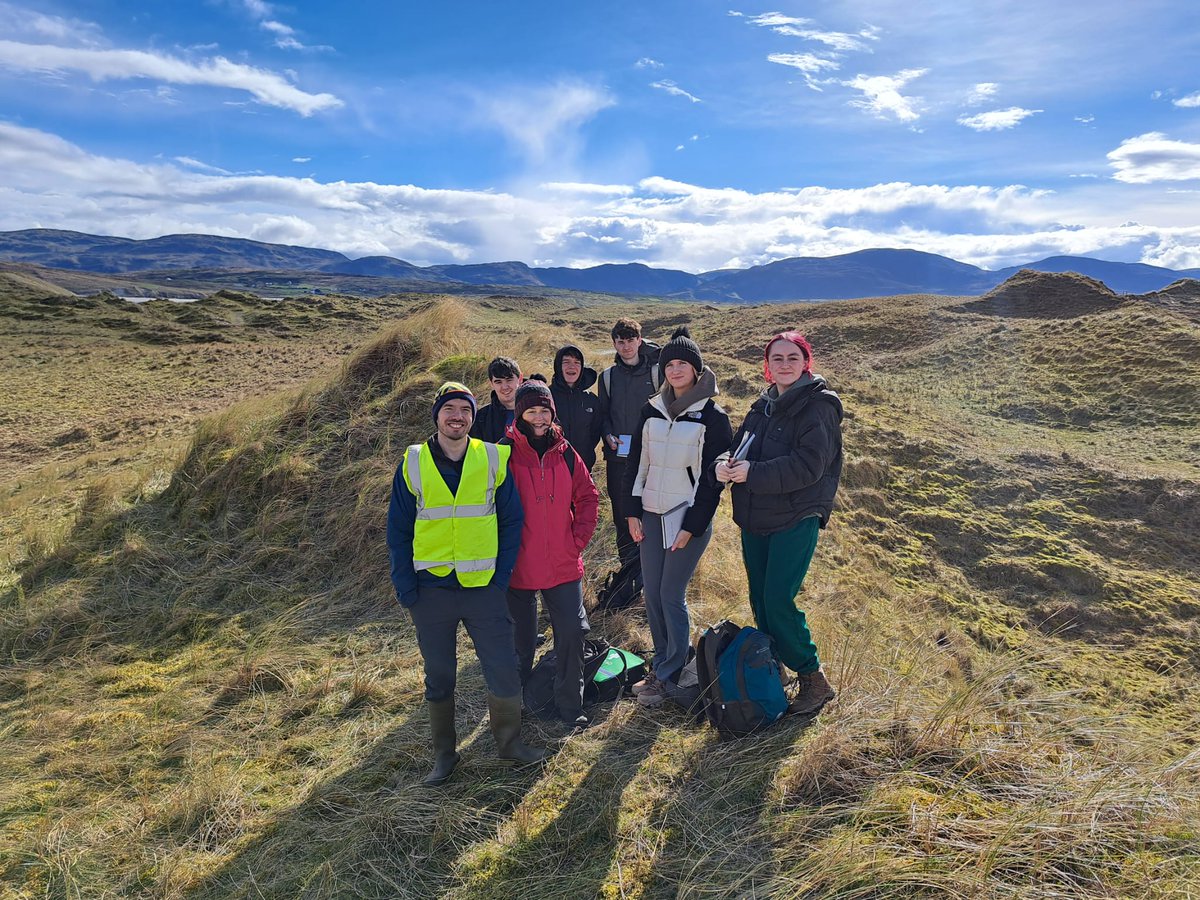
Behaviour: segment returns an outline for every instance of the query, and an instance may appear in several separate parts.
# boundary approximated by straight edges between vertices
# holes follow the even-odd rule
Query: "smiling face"
[[[525,410],[522,414],[522,420],[528,425],[531,432],[537,437],[543,437],[549,430],[553,420],[553,414],[550,409],[542,406],[534,406]]]
[[[672,359],[667,362],[663,371],[664,376],[677,395],[686,390],[696,383],[698,377],[695,368],[689,363],[681,359]]]
[[[494,377],[489,379],[493,390],[501,404],[511,410],[514,406],[516,391],[521,382],[520,374],[505,378],[498,378]]]
[[[455,398],[448,400],[438,409],[437,424],[438,435],[452,441],[460,441],[466,439],[473,420],[472,406],[468,400]]]
[[[806,359],[801,348],[789,340],[777,339],[767,349],[767,370],[781,393],[791,387],[805,373]]]
[[[564,382],[569,386],[573,386],[579,379],[582,372],[582,362],[577,358],[572,355],[568,354],[562,357],[560,366]]]

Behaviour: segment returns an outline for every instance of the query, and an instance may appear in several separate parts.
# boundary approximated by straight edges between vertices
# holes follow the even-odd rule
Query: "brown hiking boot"
[[[797,682],[798,688],[795,696],[789,705],[788,712],[795,715],[814,716],[831,700],[836,696],[835,692],[825,676],[822,669],[819,668],[813,672],[797,676]]]

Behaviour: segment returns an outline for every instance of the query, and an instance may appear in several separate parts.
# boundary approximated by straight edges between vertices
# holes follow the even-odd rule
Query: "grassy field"
[[[984,298],[918,297],[730,309],[678,304],[574,304],[559,298],[328,298],[272,304],[232,292],[190,306],[48,299],[37,285],[10,286],[0,309],[6,435],[0,485],[0,895],[18,897],[977,897],[1198,897],[1200,889],[1200,413],[1200,296],[1185,289],[1146,298],[1115,298],[1075,275],[1018,278]],[[387,489],[402,447],[429,432],[429,393],[445,377],[483,387],[486,360],[501,351],[548,375],[555,348],[570,339],[601,362],[615,315],[633,313],[656,339],[689,322],[736,420],[759,392],[762,341],[788,325],[804,329],[847,408],[844,488],[802,597],[839,699],[810,726],[788,721],[761,735],[725,744],[681,710],[606,706],[582,735],[531,723],[525,737],[557,748],[546,768],[512,771],[494,763],[478,664],[463,645],[459,721],[465,760],[445,790],[416,786],[429,761],[420,669],[410,622],[392,601],[384,544]],[[695,623],[749,619],[735,529],[725,501],[690,595]],[[594,631],[636,649],[650,643],[643,616],[636,611],[594,616]],[[603,526],[586,553],[588,599],[614,560],[611,526]]]

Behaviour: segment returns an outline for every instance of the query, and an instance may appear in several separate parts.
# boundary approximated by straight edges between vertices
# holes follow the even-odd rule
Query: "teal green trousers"
[[[804,612],[797,608],[795,599],[804,581],[817,545],[820,518],[812,515],[786,531],[765,535],[742,531],[742,551],[749,584],[750,601],[757,628],[773,638],[781,661],[801,676],[815,671],[820,665],[816,646],[813,642]]]

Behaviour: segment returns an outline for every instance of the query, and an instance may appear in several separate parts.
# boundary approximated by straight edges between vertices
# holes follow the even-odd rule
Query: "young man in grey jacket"
[[[611,335],[615,352],[614,363],[600,374],[598,393],[602,426],[602,445],[606,466],[606,485],[612,509],[620,567],[608,577],[598,597],[600,608],[618,609],[634,604],[641,595],[642,577],[638,546],[630,536],[626,514],[621,508],[622,485],[633,435],[640,424],[642,406],[659,388],[661,381],[658,363],[659,346],[643,340],[640,323],[630,318],[621,318],[612,326]]]

